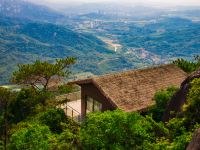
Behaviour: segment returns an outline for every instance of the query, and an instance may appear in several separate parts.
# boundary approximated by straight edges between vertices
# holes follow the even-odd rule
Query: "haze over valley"
[[[0,0],[0,83],[4,84],[8,83],[12,72],[14,71],[19,63],[29,63],[39,59],[53,61],[58,58],[63,58],[69,56],[73,56],[77,58],[78,62],[72,69],[76,78],[105,74],[110,72],[121,71],[168,63],[178,58],[185,58],[189,60],[193,59],[193,56],[200,54],[200,9],[199,5],[195,6],[183,5],[182,6],[170,5],[163,7],[156,5],[152,6],[138,3],[131,5],[126,4],[122,5],[113,2],[105,3],[107,2],[97,3],[80,3],[72,6],[71,4],[59,5],[47,5],[18,0]]]

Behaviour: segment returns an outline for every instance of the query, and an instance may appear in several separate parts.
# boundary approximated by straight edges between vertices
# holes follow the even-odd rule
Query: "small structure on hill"
[[[119,73],[105,75],[101,76],[72,82],[81,86],[81,114],[83,119],[88,112],[100,111],[113,110],[118,108],[123,110],[127,112],[140,111],[144,111],[154,104],[153,98],[155,93],[159,90],[168,88],[170,86],[174,86],[179,87],[182,82],[187,76],[185,72],[173,64],[165,65],[156,67],[137,70],[133,70]]]

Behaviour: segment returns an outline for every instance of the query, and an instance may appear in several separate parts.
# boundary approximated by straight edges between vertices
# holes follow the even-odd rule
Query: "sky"
[[[200,0],[28,0],[30,1],[43,4],[48,3],[54,4],[58,4],[71,3],[71,4],[76,3],[90,3],[103,2],[103,3],[107,2],[124,3],[137,3],[154,4],[161,4],[178,5],[192,5],[196,6],[196,5],[200,6]]]

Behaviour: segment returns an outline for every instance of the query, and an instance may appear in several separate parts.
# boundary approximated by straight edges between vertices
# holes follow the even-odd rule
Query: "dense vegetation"
[[[119,71],[136,68],[141,68],[146,66],[150,66],[161,63],[165,63],[178,57],[183,57],[191,60],[192,55],[199,54],[200,50],[199,49],[199,24],[185,19],[175,18],[165,18],[159,19],[154,22],[149,21],[145,22],[131,23],[106,21],[93,29],[87,29],[87,33],[83,30],[75,29],[72,27],[41,22],[37,22],[34,20],[29,20],[17,18],[1,17],[0,24],[0,41],[1,45],[0,50],[0,83],[8,83],[13,71],[17,69],[17,64],[34,62],[37,59],[47,60],[51,62],[58,58],[62,58],[72,56],[78,58],[77,65],[74,65],[73,70],[76,73],[88,72],[96,75],[103,74],[114,71]],[[114,52],[111,47],[95,36],[99,36],[103,39],[110,39],[114,41],[113,43],[122,44],[121,48]]]
[[[198,55],[193,58],[196,60],[192,61],[188,61],[183,59],[178,59],[173,62],[175,64],[183,70],[188,73],[190,73],[196,70],[200,67],[200,56]]]
[[[164,149],[169,150],[184,150],[191,140],[193,133],[200,125],[199,115],[200,109],[199,102],[200,88],[200,78],[196,78],[192,82],[187,98],[187,103],[184,105],[182,114],[172,119],[167,124],[161,121],[163,113],[169,101],[178,89],[171,87],[166,90],[158,91],[155,95],[154,99],[156,103],[155,107],[150,108],[148,112],[142,114],[135,112],[131,113],[127,113],[120,110],[91,113],[87,117],[81,124],[75,122],[66,116],[63,110],[58,108],[58,103],[55,99],[55,93],[47,90],[37,89],[30,87],[17,92],[13,92],[3,88],[0,88],[0,149],[19,150],[39,150],[37,149],[46,150],[87,149],[111,149],[126,150],[131,149],[146,150],[151,149],[160,150]],[[18,72],[14,73],[14,77],[24,72],[20,65]],[[34,65],[39,62],[35,62],[35,64],[24,66],[29,66],[30,70],[34,70]],[[54,69],[54,65],[49,65],[49,69],[45,72],[51,72],[50,68]],[[36,73],[40,74],[40,68],[38,68]],[[21,78],[27,79],[27,76],[21,76]],[[64,59],[60,62],[65,62]],[[19,84],[21,83],[19,79]]]
[[[98,30],[94,31],[101,35],[101,36],[106,35],[109,37],[117,39],[119,43],[123,45],[123,51],[125,54],[129,49],[129,56],[131,51],[134,56],[135,49],[142,48],[149,52],[159,56],[163,59],[168,59],[180,57],[187,57],[195,54],[199,54],[200,50],[198,40],[200,35],[199,30],[200,25],[198,22],[196,23],[189,20],[177,17],[161,17],[163,18],[156,19],[152,21],[139,21],[135,23],[129,22],[131,23],[117,22],[107,22],[97,29],[102,28],[104,32],[98,32]]]
[[[67,78],[67,77],[70,73],[68,69],[71,65],[75,64],[76,60],[76,59],[72,57],[67,57],[69,58],[61,59],[57,59],[55,64],[52,64],[46,61],[44,62],[42,62],[38,60],[33,64],[28,64],[18,65],[19,70],[14,72],[13,71],[13,75],[12,82],[18,84],[31,86],[34,90],[39,89],[45,91],[46,91],[50,88],[54,87],[54,89],[57,84],[61,84],[61,81],[65,78],[63,77]]]
[[[154,97],[154,102],[155,100],[156,105],[153,106],[149,109],[148,114],[151,114],[154,120],[158,122],[161,121],[162,121],[163,113],[164,113],[167,106],[173,95],[178,89],[175,87],[170,87],[166,90],[162,90],[157,92]]]
[[[77,16],[71,20],[69,18],[59,14],[45,7],[35,5],[24,1],[16,0],[0,0],[1,5],[0,16],[0,83],[8,83],[11,78],[13,83],[24,85],[20,91],[12,91],[0,87],[0,149],[17,150],[38,150],[99,149],[130,150],[128,149],[147,150],[151,149],[160,150],[184,150],[190,141],[193,133],[200,125],[199,115],[200,111],[200,78],[194,79],[190,84],[190,88],[187,98],[187,103],[182,107],[182,112],[168,122],[162,122],[162,117],[165,110],[174,93],[179,89],[172,87],[156,92],[154,99],[156,104],[144,113],[135,112],[131,113],[127,113],[120,110],[93,113],[89,114],[84,121],[80,124],[67,117],[64,111],[57,106],[67,101],[56,101],[55,96],[59,93],[64,93],[72,91],[72,87],[61,86],[50,91],[50,79],[68,77],[70,72],[69,67],[76,62],[73,57],[78,58],[78,62],[72,68],[74,72],[91,72],[95,74],[102,74],[106,72],[123,70],[157,64],[179,57],[184,57],[190,59],[192,54],[199,54],[200,50],[199,41],[200,35],[199,24],[186,19],[178,18],[161,17],[160,19],[132,22],[111,20],[117,17],[103,15],[94,13]],[[191,73],[200,67],[200,60],[198,56],[194,62],[183,59],[179,59],[173,62],[185,71]],[[96,35],[101,37],[110,39],[117,43],[121,44],[122,48],[115,52],[105,43],[96,37]],[[98,18],[103,20],[99,26],[96,26],[92,29],[86,29],[82,23],[89,20],[92,21]],[[75,19],[75,25],[83,25],[84,30],[63,24],[59,25],[55,24],[65,22],[72,23]],[[94,34],[82,32],[85,30]],[[66,59],[57,59],[73,56]],[[191,13],[191,17],[195,15]],[[12,78],[11,75],[14,70]]]
[[[113,52],[107,49],[107,45],[100,40],[93,36],[89,34],[79,33],[73,31],[62,26],[52,24],[48,23],[42,23],[40,22],[36,23],[32,21],[21,19],[12,18],[8,18],[2,17],[0,20],[0,41],[1,45],[0,50],[0,82],[5,83],[9,81],[12,72],[17,69],[17,64],[31,63],[37,59],[53,61],[58,58],[62,58],[72,56],[78,58],[79,62],[77,63],[80,65],[76,65],[74,71],[79,70],[87,71],[92,72],[97,74],[103,70],[99,69],[96,69],[99,61],[103,60],[109,57],[113,56]]]

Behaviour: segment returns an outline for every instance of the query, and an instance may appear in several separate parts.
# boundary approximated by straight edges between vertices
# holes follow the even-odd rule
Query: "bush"
[[[95,113],[89,114],[86,120],[82,126],[80,134],[81,142],[83,146],[84,149],[127,149],[144,149],[146,144],[147,145],[155,140],[155,133],[151,124],[146,118],[142,116],[137,113],[126,113],[119,110],[115,110],[117,111],[109,111],[102,113]]]
[[[61,123],[64,122],[66,123],[67,122],[67,118],[63,110],[62,109],[50,108],[51,109],[47,109],[46,111],[39,114],[39,121],[43,124],[49,126],[50,130],[55,133],[61,133],[62,131],[62,127]]]
[[[47,93],[36,91],[32,89],[22,89],[19,93],[15,94],[17,95],[15,100],[12,102],[10,107],[11,113],[13,116],[13,122],[17,123],[26,119],[29,117],[34,116],[34,115],[39,112],[36,112],[39,105],[42,106],[41,110],[39,111],[43,111],[43,110],[45,106],[46,101],[52,96],[50,93],[46,92]]]
[[[64,94],[68,93],[73,92],[74,88],[74,86],[72,85],[62,85],[58,87],[58,90],[60,94]]]
[[[38,124],[35,124],[27,123],[27,127],[22,128],[18,130],[10,137],[10,141],[9,146],[8,146],[10,150],[49,150],[50,146],[51,147],[50,143],[51,133],[48,127],[46,126],[42,126]]]
[[[45,125],[48,126],[53,133],[59,134],[64,131],[64,130],[69,129],[71,133],[77,134],[79,130],[79,125],[70,118],[67,117],[62,109],[54,108],[48,108],[48,109],[41,113],[39,113],[36,117],[36,121],[37,119],[40,123]]]
[[[79,140],[79,135],[78,133],[74,133],[69,129],[65,129],[61,134],[57,135],[56,136],[55,140],[51,142],[53,142],[52,148],[50,149],[55,150],[55,149],[58,150],[68,150],[75,149],[73,150],[80,149],[81,149],[80,146],[81,148]]]
[[[154,100],[156,104],[156,105],[152,107],[149,111],[149,113],[153,115],[153,119],[157,121],[161,121],[162,119],[163,114],[168,104],[168,103],[171,99],[173,95],[177,90],[178,89],[174,87],[170,87],[166,90],[162,90],[157,92],[156,93],[154,97]]]
[[[196,125],[194,124],[199,123],[200,125],[200,116],[199,118],[200,111],[200,78],[197,78],[193,80],[191,84],[191,89],[190,87],[189,93],[187,97],[187,104],[184,106],[185,116],[189,125]]]
[[[196,70],[200,67],[200,56],[195,56],[194,59],[195,57],[195,61],[189,61],[182,59],[178,59],[173,62],[175,64],[183,70],[188,73],[190,73]]]
[[[187,146],[192,139],[192,134],[193,136],[192,132],[183,132],[185,133],[181,133],[183,134],[175,138],[173,143],[171,145],[171,149],[174,150],[185,150]]]

